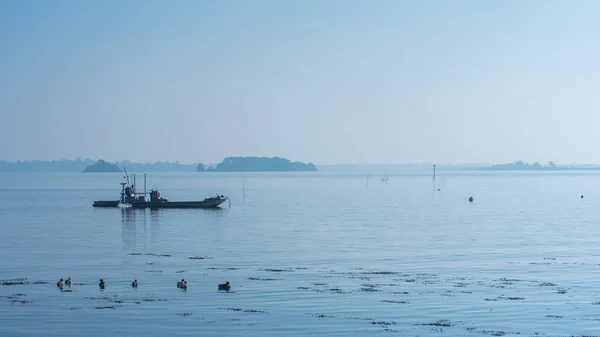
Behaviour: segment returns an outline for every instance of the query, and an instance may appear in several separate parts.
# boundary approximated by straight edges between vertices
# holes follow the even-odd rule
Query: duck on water
[[[125,168],[125,176],[126,182],[121,182],[121,194],[119,200],[94,201],[93,207],[108,207],[131,208],[216,208],[229,199],[227,196],[217,194],[216,196],[206,198],[200,201],[171,201],[161,196],[159,191],[154,189],[147,193],[146,190],[146,174],[144,174],[144,188],[143,192],[136,192],[135,175],[134,175],[131,183]],[[146,197],[149,193],[149,199]]]

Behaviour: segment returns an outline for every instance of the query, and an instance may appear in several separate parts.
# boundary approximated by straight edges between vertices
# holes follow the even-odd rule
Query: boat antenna
[[[130,182],[129,181],[128,173],[127,172],[126,167],[124,167],[125,177],[127,181],[128,186]]]

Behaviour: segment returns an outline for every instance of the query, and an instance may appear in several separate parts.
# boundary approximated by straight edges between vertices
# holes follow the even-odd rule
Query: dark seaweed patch
[[[379,275],[401,275],[401,273],[400,272],[384,271],[365,271],[367,272],[362,272],[362,274]]]
[[[379,289],[367,287],[362,287],[364,288],[360,288],[359,291],[364,292],[376,292],[380,291]]]
[[[389,300],[382,300],[381,302],[390,303],[403,304],[407,304],[410,302],[405,301]]]
[[[14,299],[16,300],[11,300],[11,304],[17,303],[22,304],[30,304],[34,302],[30,301],[22,300],[18,300]]]
[[[524,300],[524,298],[522,297],[505,297],[502,296],[498,297],[498,299],[513,300]]]
[[[359,290],[359,291],[366,292],[377,292],[382,290],[377,289],[377,286],[373,284],[363,284],[360,286],[362,286]]]
[[[97,306],[99,307],[95,307],[95,309],[99,310],[106,309],[115,309],[115,306]]]
[[[250,280],[265,281],[274,281],[279,279],[269,278],[264,278],[254,277],[250,277],[246,279]]]
[[[296,270],[291,268],[283,269],[267,268],[269,269],[263,269],[263,271],[276,272],[274,273],[285,272],[293,272]]]
[[[563,318],[563,316],[555,315],[547,315],[544,317],[553,318]]]
[[[35,281],[31,283],[34,284],[41,284],[39,285],[45,284],[49,284],[49,282],[45,281]]]
[[[176,273],[183,273],[187,271],[184,270],[180,270],[176,271]]]
[[[134,255],[132,256],[139,255],[144,255],[141,253],[129,253],[126,255]]]
[[[178,314],[177,315],[184,317],[192,316],[192,313],[180,313]]]
[[[370,324],[377,325],[383,325],[387,326],[396,325],[396,323],[392,321],[371,321]]]
[[[111,301],[114,299],[108,296],[94,297],[87,296],[89,297],[85,297],[86,299],[95,300],[104,300]],[[117,295],[113,296],[116,297],[116,296]]]
[[[231,308],[227,308],[219,307],[216,309],[235,311],[239,312],[258,313],[268,313],[267,311],[252,309]]]
[[[170,257],[173,255],[167,254],[159,254],[151,253],[147,253],[143,255],[150,256],[166,257]]]
[[[476,328],[467,328],[466,330],[470,332],[477,332],[475,333],[485,334],[493,336],[503,336],[509,334],[515,334],[519,335],[522,333],[518,332],[508,332],[497,330],[476,330]],[[539,335],[539,333],[535,333],[535,335]]]
[[[305,315],[309,315],[316,318],[331,318],[335,317],[335,316],[320,314],[312,313],[308,313]]]
[[[191,256],[193,257],[188,257],[188,259],[200,260],[207,259],[213,259],[207,256]]]
[[[431,323],[424,323],[419,325],[425,326],[429,326],[444,327],[450,327],[454,325],[449,322],[451,321],[445,320],[438,320],[437,322]]]
[[[519,279],[503,278],[498,278],[500,279],[495,279],[492,281],[499,282],[522,282],[524,281]]]

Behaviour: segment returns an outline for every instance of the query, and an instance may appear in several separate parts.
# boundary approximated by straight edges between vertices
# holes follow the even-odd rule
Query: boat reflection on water
[[[121,216],[122,238],[125,249],[130,252],[139,252],[141,249],[145,251],[148,247],[148,236],[150,236],[150,241],[155,243],[159,227],[159,218],[155,211],[137,210],[130,208],[121,209]],[[147,225],[149,221],[150,226]]]

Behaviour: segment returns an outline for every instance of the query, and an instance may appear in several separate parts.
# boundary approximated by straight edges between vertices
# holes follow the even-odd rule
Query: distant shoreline
[[[80,172],[92,173],[113,172],[122,172],[124,167],[130,172],[313,172],[318,170],[316,166],[311,163],[304,163],[278,157],[226,157],[221,163],[208,165],[198,164],[184,164],[177,162],[162,162],[148,163],[132,162],[127,160],[112,162],[102,160],[82,159],[69,160],[65,159],[48,161],[38,160],[32,160],[11,162],[0,159],[0,173],[6,173],[10,172],[23,173]]]
[[[434,164],[428,163],[382,164],[340,164],[318,165],[299,163],[300,169],[290,169],[289,163],[287,169],[241,169],[225,168],[217,169],[219,164],[211,164],[206,166],[202,172],[210,173],[241,172],[314,172],[370,174],[390,174],[394,172],[403,172],[422,173],[431,172]],[[451,171],[506,172],[542,172],[565,171],[600,171],[600,165],[588,164],[562,165],[552,165],[528,164],[520,162],[506,164],[479,164],[475,163],[435,164],[437,172]],[[82,172],[89,166],[97,163],[97,160],[79,158],[74,160],[59,160],[47,161],[37,160],[12,162],[0,160],[0,173],[6,173],[12,172],[17,173],[54,173]],[[203,164],[185,164],[177,162],[165,162],[145,163],[123,160],[112,163],[121,171],[125,166],[129,172],[145,172],[149,173],[156,172],[190,172],[198,172],[198,166]]]
[[[479,167],[474,170],[491,171],[554,171],[577,170],[600,170],[600,166],[581,167],[585,165],[576,166],[574,165],[568,166],[560,165],[556,165],[552,160],[545,166],[537,162],[532,163],[534,164],[529,164],[522,161],[517,161],[517,162],[505,164],[497,164],[486,167]]]

